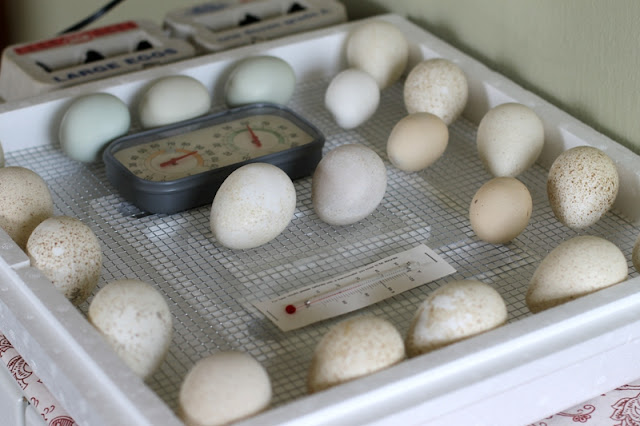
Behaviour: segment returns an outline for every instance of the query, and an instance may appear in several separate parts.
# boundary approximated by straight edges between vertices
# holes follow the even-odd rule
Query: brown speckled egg
[[[586,146],[579,146],[566,151],[556,158],[549,171],[547,182],[547,193],[552,210],[558,220],[572,229],[583,229],[596,223],[612,206],[616,198],[619,187],[619,179],[616,166],[606,154],[597,148]]]
[[[427,59],[416,65],[410,72],[405,81],[403,97],[406,109],[411,114],[417,112],[428,112],[440,117],[448,126],[460,116],[466,105],[468,97],[468,84],[465,74],[455,63],[443,58]]]
[[[626,280],[628,273],[628,266],[624,255],[616,245],[600,237],[586,235],[575,237],[563,242],[551,251],[541,262],[531,278],[526,297],[526,302],[530,310],[535,313],[569,301]]]
[[[53,201],[49,188],[43,179],[33,171],[22,167],[13,166],[11,167],[0,168],[0,226],[21,248],[25,249],[28,238],[37,225],[53,215]]]
[[[419,307],[415,315],[406,338],[406,346],[407,354],[412,357],[425,353],[495,328],[504,324],[507,319],[507,310],[506,305],[500,294],[489,285],[476,280],[460,280],[447,283],[431,293]]]
[[[386,320],[371,316],[360,316],[345,320],[335,325],[325,334],[316,347],[310,367],[308,378],[308,388],[310,392],[316,392],[384,369],[402,361],[405,357],[404,343],[400,334],[394,326]]]
[[[54,216],[43,221],[34,230],[28,240],[26,250],[33,266],[39,269],[52,281],[54,286],[64,294],[74,305],[78,305],[87,299],[95,287],[100,277],[102,262],[102,252],[98,239],[90,228],[79,220],[71,217],[61,216]]]

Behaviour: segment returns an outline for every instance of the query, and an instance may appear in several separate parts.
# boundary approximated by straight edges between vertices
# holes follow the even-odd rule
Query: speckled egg
[[[526,302],[531,312],[538,312],[561,304],[626,280],[628,273],[628,266],[624,255],[616,245],[600,237],[584,235],[566,240],[556,247],[544,258],[535,271],[530,281],[526,296]]]
[[[403,92],[405,107],[409,113],[422,112],[428,112],[440,117],[448,126],[460,116],[466,105],[468,97],[468,85],[466,75],[455,63],[443,58],[423,60],[412,69],[406,79]]]
[[[531,167],[540,155],[544,145],[544,130],[543,123],[534,111],[525,105],[514,103],[506,103],[497,106],[488,111],[483,117],[478,127],[476,140],[479,157],[488,171],[494,176],[500,176],[515,177]]]
[[[473,230],[481,240],[494,244],[504,244],[514,239],[525,229],[529,222],[533,207],[532,198],[527,187],[516,178],[508,177],[498,177],[490,180],[481,186],[475,194],[470,204],[469,211],[470,223]]]
[[[558,156],[549,170],[547,182],[547,192],[550,204],[554,214],[561,223],[573,229],[583,229],[596,223],[612,207],[617,195],[619,187],[619,178],[616,166],[612,160],[602,151],[596,148],[587,146],[580,146],[567,150]]]
[[[190,370],[182,382],[179,395],[180,414],[186,426],[204,426],[225,425],[252,416],[268,407],[272,394],[270,379],[264,367],[251,356],[242,352],[226,351],[213,354],[199,360]]]
[[[192,77],[184,75],[176,75],[161,78],[151,83],[144,92],[138,106],[138,110],[140,123],[144,128],[148,128],[166,125],[197,117],[210,111],[211,105],[211,98],[207,88],[199,81]]]
[[[287,62],[280,58],[271,56],[256,56],[246,58],[238,62],[234,67],[226,81],[224,90],[227,106],[234,107],[254,103],[267,102],[285,105],[295,92],[296,78],[294,70]]]
[[[169,308],[163,296],[150,284],[137,280],[124,279],[111,282],[100,289],[91,301],[88,312],[88,320],[102,335],[120,358],[140,377],[147,378],[162,364],[169,347],[173,331],[172,318]]]
[[[265,244],[278,236],[289,224],[293,216],[296,205],[296,192],[293,183],[288,175],[278,167],[267,163],[250,163],[237,169],[227,177],[217,192],[212,203],[210,217],[210,226],[216,240],[226,247],[233,249],[245,249],[254,248]]]
[[[322,338],[316,346],[309,370],[308,379],[308,392],[317,392],[348,381],[371,374],[391,366],[405,359],[405,352],[403,339],[398,331],[391,323],[386,320],[372,316],[359,316],[341,322],[332,327]]]
[[[386,191],[387,181],[386,168],[381,158],[373,150],[360,144],[345,144],[335,148],[325,155],[316,167],[312,179],[312,201],[315,212],[322,221],[332,225],[346,225],[355,223],[363,219],[375,210],[382,200]]]
[[[45,181],[37,173],[22,167],[13,166],[0,169],[0,227],[24,250],[30,234],[42,221],[53,215],[53,201],[51,193]]]
[[[350,33],[347,41],[346,54],[349,67],[359,69],[368,73],[374,78],[381,90],[390,86],[400,78],[407,65],[409,53],[409,45],[403,33],[391,23],[376,20],[367,22],[358,26]]]
[[[417,356],[498,327],[504,324],[507,319],[507,308],[505,302],[498,292],[489,285],[476,280],[460,280],[447,283],[430,294],[419,306],[410,326],[405,342],[407,353],[410,357]]]
[[[100,277],[102,262],[102,253],[100,243],[91,229],[78,219],[65,216],[54,216],[43,221],[34,229],[29,238],[26,247],[26,252],[31,261],[31,265],[39,269],[52,281],[53,285],[65,295],[74,305],[78,305],[87,299],[95,287]]]

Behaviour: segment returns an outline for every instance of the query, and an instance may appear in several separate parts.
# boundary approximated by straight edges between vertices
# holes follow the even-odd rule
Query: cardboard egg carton
[[[186,41],[168,37],[158,25],[142,20],[136,21],[132,20],[98,28],[70,33],[49,39],[9,46],[3,51],[0,72],[0,96],[6,101],[24,98],[95,80],[140,70],[146,68],[180,60],[193,56],[195,52],[194,47]]]

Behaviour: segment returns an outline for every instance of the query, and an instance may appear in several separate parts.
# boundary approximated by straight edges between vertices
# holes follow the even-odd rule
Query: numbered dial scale
[[[103,154],[108,179],[124,197],[142,210],[153,213],[172,213],[203,205],[211,202],[217,190],[224,180],[233,170],[251,162],[267,162],[280,167],[293,179],[310,175],[322,157],[324,137],[317,128],[288,108],[272,104],[254,104],[126,136],[113,141]]]

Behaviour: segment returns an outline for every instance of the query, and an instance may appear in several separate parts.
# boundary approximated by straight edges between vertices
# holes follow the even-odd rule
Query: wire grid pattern
[[[476,239],[468,221],[468,206],[478,187],[491,178],[478,159],[475,146],[475,125],[461,118],[450,127],[450,142],[444,155],[433,165],[419,173],[406,173],[391,166],[386,157],[386,140],[395,123],[405,115],[401,82],[383,92],[379,111],[364,125],[349,131],[339,129],[321,103],[328,81],[320,80],[299,85],[289,106],[317,125],[326,136],[325,153],[343,143],[361,143],[377,151],[388,167],[388,190],[381,204],[370,216],[351,226],[333,227],[319,220],[312,209],[310,177],[296,180],[297,208],[288,229],[271,242],[255,249],[232,251],[217,244],[209,228],[209,205],[172,215],[147,215],[118,196],[108,182],[103,164],[84,165],[68,159],[56,145],[8,153],[7,164],[29,167],[45,179],[52,190],[57,214],[74,216],[88,224],[103,244],[104,268],[98,288],[115,279],[136,278],[152,283],[166,298],[174,316],[174,338],[166,360],[147,384],[175,411],[180,384],[191,366],[202,357],[220,350],[240,350],[252,355],[266,367],[272,380],[274,407],[305,395],[307,371],[315,345],[330,326],[348,316],[369,313],[389,320],[404,334],[418,305],[428,293],[449,280],[475,278],[492,285],[502,294],[509,308],[509,322],[530,315],[524,300],[527,284],[537,265],[551,248],[578,233],[561,225],[553,216],[546,197],[546,171],[538,165],[518,177],[530,190],[535,205],[529,227],[511,243],[503,245],[488,244]],[[410,248],[424,242],[458,270],[454,275],[419,287],[359,311],[284,334],[252,305],[254,301],[269,299]],[[632,272],[630,255],[638,230],[612,212],[587,232],[613,240],[626,254]],[[86,314],[88,302],[79,307]]]

